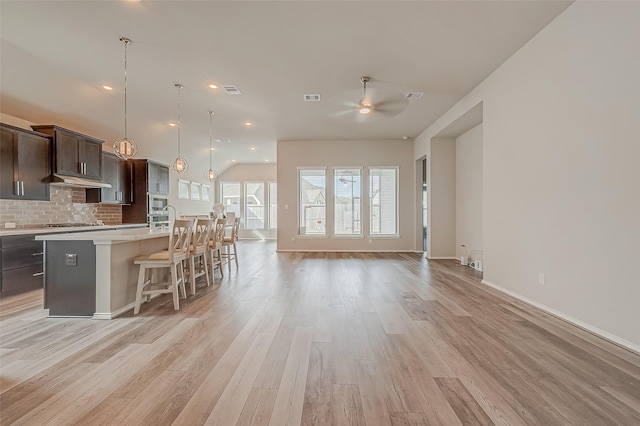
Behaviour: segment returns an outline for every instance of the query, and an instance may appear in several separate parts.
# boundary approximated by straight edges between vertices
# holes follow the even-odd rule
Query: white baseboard
[[[484,279],[480,282],[498,291],[508,295],[525,303],[582,329],[615,344],[638,354],[640,354],[640,346],[619,337],[596,327],[551,308],[498,285]]]
[[[92,318],[92,319],[101,320],[110,320],[115,318],[131,310],[135,307],[135,302],[130,304],[129,304],[113,312],[109,313],[101,313],[95,312]]]
[[[458,259],[457,257],[453,256],[434,256],[428,257],[427,255],[427,259],[432,260],[454,260]]]
[[[312,249],[277,249],[276,252],[286,252],[293,253],[297,252],[312,253],[414,253],[414,250],[359,250],[332,250],[328,249],[324,250]],[[417,253],[422,253],[421,251]]]

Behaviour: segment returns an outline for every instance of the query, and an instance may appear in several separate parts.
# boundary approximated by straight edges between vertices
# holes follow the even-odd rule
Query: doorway
[[[427,206],[428,199],[427,184],[427,162],[425,157],[422,161],[422,231],[423,251],[426,252],[427,250],[428,236],[427,227],[428,223]]]

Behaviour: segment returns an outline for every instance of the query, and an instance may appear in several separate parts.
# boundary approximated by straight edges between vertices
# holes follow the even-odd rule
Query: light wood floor
[[[463,425],[640,425],[640,357],[479,284],[480,274],[453,261],[428,261],[416,254],[276,254],[273,242],[239,242],[240,268],[211,287],[202,286],[174,312],[169,296],[144,304],[140,315],[105,321],[81,319],[47,319],[39,307],[40,292],[2,300],[0,359],[0,424],[38,425],[202,425]]]

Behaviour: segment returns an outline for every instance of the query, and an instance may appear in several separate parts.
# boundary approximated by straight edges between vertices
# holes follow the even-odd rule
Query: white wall
[[[483,241],[482,234],[482,213],[482,125],[480,124],[456,138],[455,143],[456,203],[456,258],[462,256],[464,251],[461,245],[466,245],[466,255],[475,260],[482,260]]]
[[[454,138],[432,138],[431,147],[428,157],[428,179],[434,184],[428,184],[428,245],[427,256],[431,259],[452,258],[456,257],[456,147]]]
[[[278,141],[277,149],[278,153],[277,169],[278,179],[278,214],[279,218],[278,235],[278,250],[305,251],[413,251],[416,243],[415,232],[414,162],[412,157],[413,151],[412,141],[394,140],[336,141]],[[363,197],[363,207],[362,228],[366,238],[342,237],[317,238],[317,237],[298,236],[297,205],[298,194],[297,177],[298,167],[327,167],[327,229],[332,231],[332,219],[333,205],[330,181],[333,167],[359,167],[363,167],[366,174],[367,167],[392,166],[399,166],[399,238],[369,238],[368,197]],[[368,183],[363,179],[363,193],[368,192]]]
[[[576,2],[417,138],[414,147],[414,159],[429,154],[432,137],[479,102],[483,101],[483,233],[485,281],[630,347],[640,349],[640,208],[640,2]],[[546,273],[546,285],[538,284],[538,273]]]

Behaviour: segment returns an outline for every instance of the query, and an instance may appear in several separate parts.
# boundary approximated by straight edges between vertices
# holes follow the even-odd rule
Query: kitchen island
[[[169,231],[158,228],[143,228],[141,229],[124,229],[66,234],[56,234],[36,236],[37,240],[45,241],[45,308],[49,309],[49,316],[68,316],[91,317],[95,319],[111,319],[133,308],[135,300],[138,275],[138,266],[132,262],[137,255],[168,249]]]

